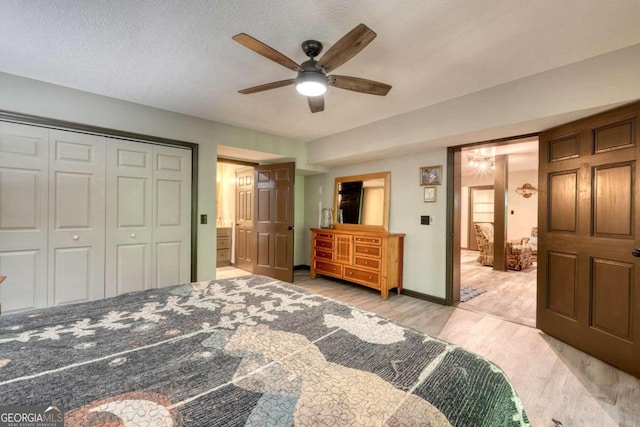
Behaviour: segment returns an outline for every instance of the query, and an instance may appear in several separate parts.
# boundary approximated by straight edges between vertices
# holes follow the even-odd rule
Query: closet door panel
[[[49,158],[47,129],[5,122],[0,122],[0,274],[8,277],[0,287],[0,299],[4,312],[47,306],[47,263],[48,203],[48,162]]]
[[[154,182],[153,217],[153,240],[154,244],[153,251],[152,271],[156,273],[152,282],[158,287],[190,282],[191,250],[190,238],[191,228],[191,150],[169,147],[153,146],[154,165],[153,178]]]
[[[128,292],[151,288],[152,202],[152,145],[111,139],[107,139],[107,212],[106,225],[107,229],[106,246],[106,296],[113,296]]]
[[[50,161],[49,166],[49,240],[48,304],[53,305],[78,302],[103,298],[105,294],[104,290],[105,244],[105,145],[103,137],[63,131],[52,130],[49,134]]]

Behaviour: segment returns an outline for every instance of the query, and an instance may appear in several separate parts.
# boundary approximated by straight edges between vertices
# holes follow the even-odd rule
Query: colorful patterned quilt
[[[521,426],[530,424],[517,395],[504,373],[492,363],[460,348],[363,311],[264,276],[249,276],[240,278],[190,284],[132,293],[97,301],[0,316],[0,405],[54,405],[63,411],[67,426],[363,426]]]

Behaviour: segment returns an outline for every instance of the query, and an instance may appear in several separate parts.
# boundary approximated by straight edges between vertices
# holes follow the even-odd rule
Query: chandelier
[[[479,154],[475,153],[467,154],[468,164],[470,167],[478,169],[480,171],[486,171],[495,169],[495,158],[490,156],[483,155],[482,153]]]

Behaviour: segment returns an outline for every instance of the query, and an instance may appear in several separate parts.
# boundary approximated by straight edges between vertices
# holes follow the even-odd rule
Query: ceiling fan
[[[298,92],[307,97],[309,106],[312,113],[324,111],[324,95],[329,85],[339,88],[362,93],[384,96],[388,93],[392,86],[379,82],[361,78],[328,74],[346,62],[362,50],[376,37],[376,33],[364,24],[360,24],[336,42],[317,62],[315,58],[322,52],[323,45],[317,40],[308,40],[302,43],[302,50],[310,59],[298,65],[294,61],[267,45],[244,33],[231,37],[237,42],[259,54],[277,63],[298,73],[296,78],[278,81],[247,88],[239,91],[243,94],[250,94],[295,84]]]

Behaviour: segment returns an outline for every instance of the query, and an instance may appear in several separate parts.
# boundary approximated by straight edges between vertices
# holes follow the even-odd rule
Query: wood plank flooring
[[[518,323],[534,327],[536,326],[536,286],[537,271],[536,264],[522,271],[495,271],[492,267],[480,265],[476,261],[478,251],[461,250],[461,286],[465,285],[486,290],[487,292],[463,303],[459,303],[458,307],[495,316]]]
[[[476,353],[500,366],[511,380],[521,399],[533,426],[554,426],[551,418],[559,419],[567,427],[597,426],[601,427],[616,426],[635,427],[640,426],[640,380],[548,336],[537,329],[468,310],[440,305],[391,292],[388,301],[381,300],[379,293],[368,288],[320,276],[312,281],[307,271],[297,270],[294,276],[294,285],[343,302],[390,319],[398,323],[460,346]]]

